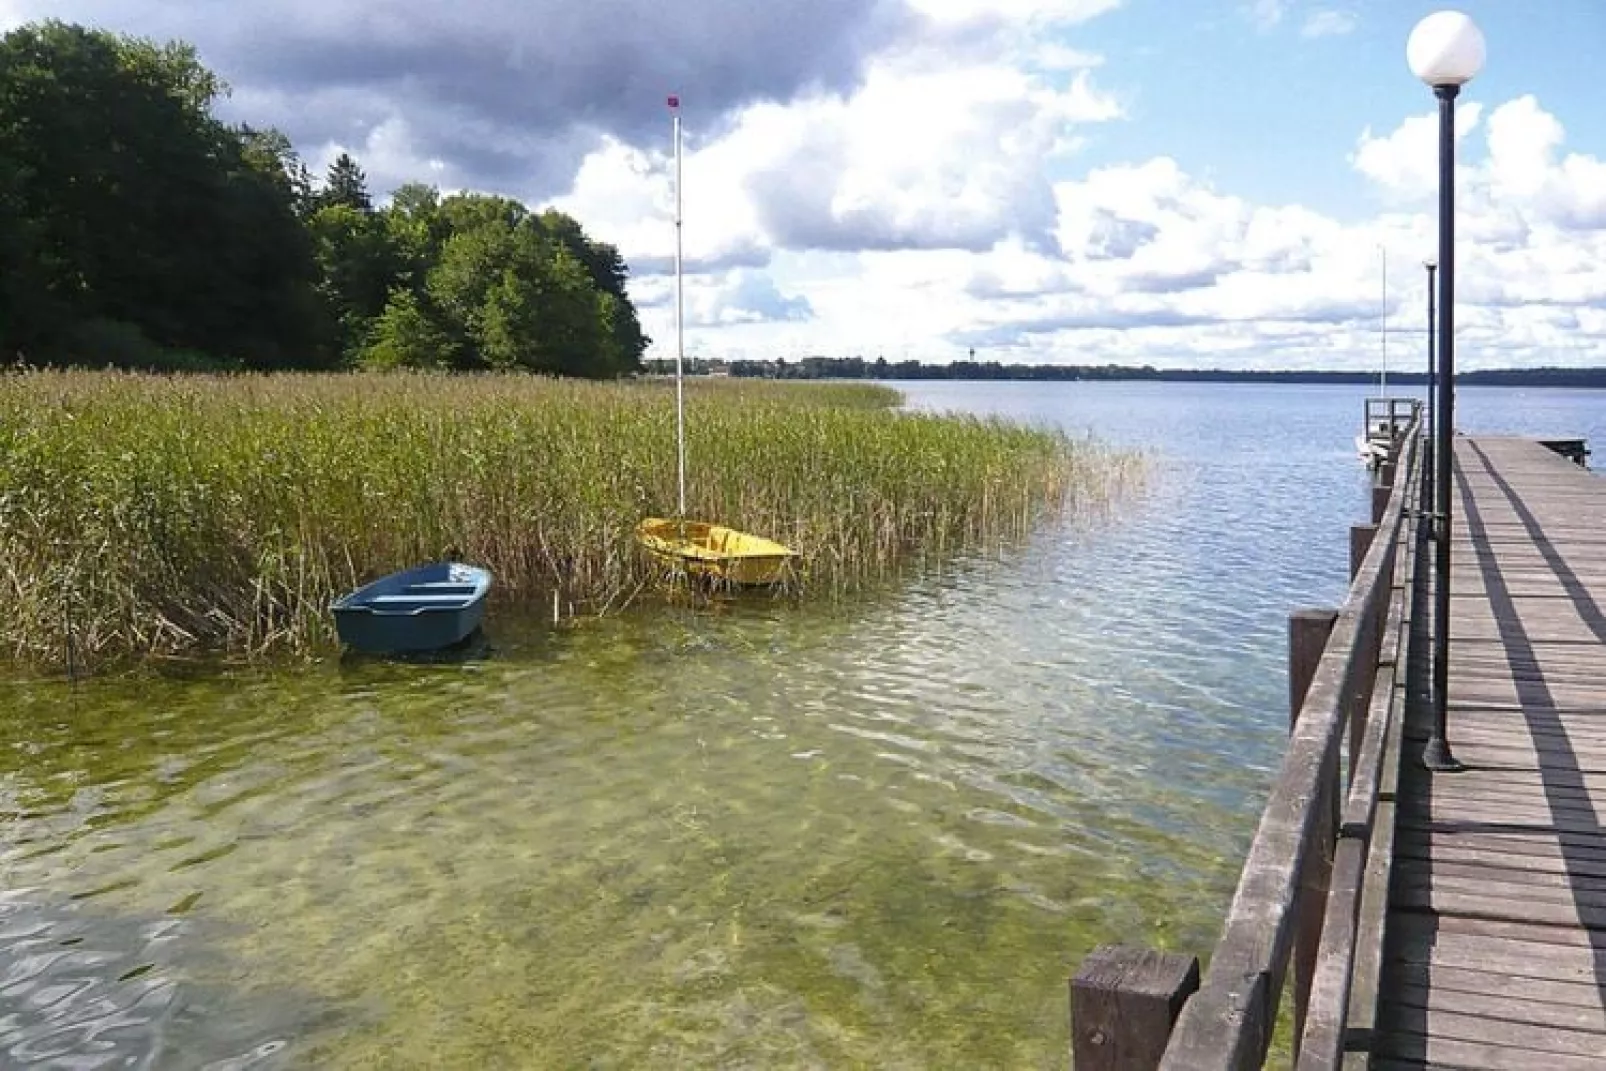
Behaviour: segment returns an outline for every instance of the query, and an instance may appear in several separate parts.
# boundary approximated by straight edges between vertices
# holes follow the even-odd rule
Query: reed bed
[[[673,516],[676,496],[673,382],[585,383],[527,377],[408,374],[177,376],[75,371],[27,371],[0,376],[0,650],[19,662],[82,664],[127,657],[212,652],[246,655],[326,652],[334,643],[330,598],[386,571],[448,555],[487,565],[496,575],[494,602],[606,612],[651,589],[654,569],[634,545],[633,528],[644,515]],[[687,382],[688,513],[780,539],[801,552],[800,592],[842,591],[923,558],[1018,540],[1044,514],[1102,506],[1142,472],[1141,460],[1055,433],[991,420],[898,412],[896,392],[868,384],[798,384],[733,380]]]

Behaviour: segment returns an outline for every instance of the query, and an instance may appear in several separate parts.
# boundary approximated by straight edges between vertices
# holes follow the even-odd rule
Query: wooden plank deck
[[[1606,626],[1606,478],[1586,471],[1532,440],[1466,436],[1456,441],[1457,495],[1453,529],[1448,723],[1454,754],[1469,768],[1461,773],[1429,775],[1418,763],[1425,710],[1412,715],[1400,788],[1379,1032],[1372,1045],[1373,1067],[1606,1069]]]

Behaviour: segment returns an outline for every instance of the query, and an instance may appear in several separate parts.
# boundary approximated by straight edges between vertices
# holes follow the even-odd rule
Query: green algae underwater
[[[1089,948],[1108,940],[1208,949],[1234,878],[1244,817],[1170,794],[1162,778],[1130,776],[1148,745],[1116,728],[1133,701],[1058,666],[1054,710],[1023,693],[1021,667],[992,656],[1006,631],[976,617],[974,591],[1009,583],[1009,566],[984,563],[830,606],[753,601],[618,615],[566,630],[503,620],[482,657],[432,666],[346,660],[293,669],[207,667],[97,679],[0,683],[0,806],[12,835],[0,862],[10,1015],[0,1019],[0,1063],[22,1064],[68,1053],[151,1058],[156,1066],[479,1067],[1063,1068],[1068,1044],[1066,979]]]

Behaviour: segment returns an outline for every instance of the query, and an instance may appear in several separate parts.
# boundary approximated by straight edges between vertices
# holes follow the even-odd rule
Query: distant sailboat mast
[[[1387,397],[1387,388],[1386,384],[1387,374],[1387,264],[1386,247],[1380,247],[1382,262],[1381,312],[1381,332],[1382,364],[1380,380],[1380,395]]]

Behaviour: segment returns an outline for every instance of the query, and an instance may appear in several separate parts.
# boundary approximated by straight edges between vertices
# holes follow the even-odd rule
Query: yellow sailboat
[[[769,539],[711,523],[649,517],[637,527],[637,541],[656,559],[691,576],[738,585],[772,585],[784,579],[797,553],[789,548]]]
[[[681,129],[678,97],[672,96],[667,100],[672,113],[675,169],[676,382],[678,511],[675,519],[648,517],[637,526],[636,540],[652,557],[690,576],[737,585],[772,585],[784,578],[797,555],[793,550],[772,540],[712,523],[685,519],[685,429],[683,375],[684,328],[681,235]]]

